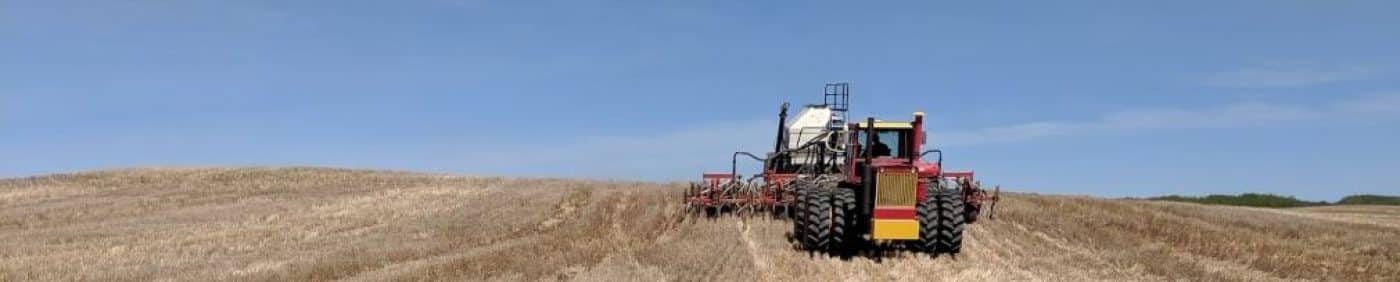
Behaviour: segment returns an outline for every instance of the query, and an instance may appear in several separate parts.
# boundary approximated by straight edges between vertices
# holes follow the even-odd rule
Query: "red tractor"
[[[965,224],[975,222],[984,203],[995,202],[997,195],[989,196],[974,179],[971,171],[945,172],[942,167],[942,152],[938,150],[920,151],[927,140],[923,127],[923,113],[914,112],[912,121],[885,121],[868,118],[863,122],[845,123],[849,100],[847,83],[827,84],[823,105],[807,105],[795,118],[789,120],[786,103],[780,108],[778,133],[774,151],[762,157],[742,151],[732,155],[730,173],[705,173],[705,182],[693,185],[684,195],[689,210],[714,216],[725,213],[751,214],[766,211],[790,216],[793,223],[792,235],[803,249],[847,255],[859,246],[874,245],[903,245],[927,252],[957,254],[960,250]],[[745,179],[736,173],[738,156],[744,156],[763,162],[763,173]],[[924,157],[937,153],[934,161],[925,161]]]

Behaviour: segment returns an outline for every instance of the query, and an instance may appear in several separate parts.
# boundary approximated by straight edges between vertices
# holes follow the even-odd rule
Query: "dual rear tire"
[[[803,189],[806,187],[795,187],[794,194],[795,201],[789,211],[790,218],[793,223],[793,228],[791,232],[793,239],[799,243],[800,247],[805,248],[805,232],[807,223],[805,214],[807,197],[809,196],[809,189]]]
[[[918,243],[919,248],[932,254],[942,253],[951,254],[958,254],[961,250],[963,232],[966,226],[966,216],[963,196],[955,191],[946,191],[932,194],[917,206],[916,212],[920,222],[920,239]]]
[[[793,214],[793,236],[803,250],[819,252],[827,252],[831,254],[845,256],[853,252],[858,244],[862,221],[856,211],[856,196],[854,190],[845,188],[826,189],[815,188],[797,190]],[[920,226],[920,238],[916,244],[918,249],[933,254],[941,253],[952,254],[960,254],[963,234],[967,221],[963,196],[955,191],[933,193],[916,206],[916,213]]]
[[[854,191],[846,188],[816,188],[803,191],[799,189],[794,217],[794,236],[800,244],[801,248],[809,251],[822,252],[827,252],[838,255],[844,255],[850,252],[857,239],[856,201]]]
[[[830,199],[831,194],[829,190],[821,189],[811,189],[805,193],[799,203],[800,217],[799,231],[801,235],[800,240],[803,249],[814,251],[827,250],[831,245],[832,233],[832,207]]]
[[[832,235],[831,244],[827,249],[836,255],[846,256],[852,253],[859,241],[860,229],[858,225],[862,223],[858,218],[856,207],[857,207],[855,190],[844,188],[837,188],[831,191],[832,215]]]

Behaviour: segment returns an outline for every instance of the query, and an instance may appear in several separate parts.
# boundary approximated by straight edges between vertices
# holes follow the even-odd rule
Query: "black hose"
[[[925,151],[920,154],[920,158],[921,158],[926,155],[932,153],[938,153],[937,163],[941,166],[943,159],[943,153],[942,151],[938,149],[933,149],[935,150],[931,150]]]
[[[767,159],[759,157],[751,153],[745,152],[735,152],[731,159],[731,176],[735,178],[739,178],[737,171],[737,156],[742,155],[747,156],[757,161],[766,163]]]

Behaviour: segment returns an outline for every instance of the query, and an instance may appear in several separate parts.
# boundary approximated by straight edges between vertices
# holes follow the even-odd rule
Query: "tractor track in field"
[[[128,169],[0,180],[0,281],[85,280],[317,281],[452,280],[530,281],[543,280],[764,280],[1133,280],[1281,281],[1298,280],[1400,281],[1400,207],[1358,206],[1291,209],[1259,209],[1158,202],[1006,193],[993,218],[969,225],[962,255],[934,257],[903,251],[841,259],[794,250],[786,234],[792,229],[787,220],[767,218],[694,218],[683,215],[678,198],[681,185],[633,182],[450,176],[378,171],[311,168],[205,168],[197,169]]]
[[[451,252],[427,257],[417,258],[412,260],[393,263],[374,270],[358,273],[354,276],[346,278],[350,280],[373,280],[394,277],[407,276],[435,265],[444,265],[452,261],[469,259],[493,254],[509,250],[523,245],[537,242],[543,239],[538,235],[504,240],[473,248],[460,252]]]
[[[740,237],[743,241],[745,249],[751,260],[754,266],[759,272],[764,275],[761,280],[766,281],[771,281],[772,279],[768,276],[769,262],[760,255],[758,243],[752,238],[751,229],[747,221],[740,220],[736,222],[740,229]]]

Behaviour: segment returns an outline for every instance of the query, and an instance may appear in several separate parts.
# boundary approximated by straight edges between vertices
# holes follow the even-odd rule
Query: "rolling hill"
[[[1026,194],[1005,194],[995,217],[970,226],[963,253],[955,257],[892,252],[843,260],[794,250],[787,238],[788,222],[769,218],[688,218],[679,212],[680,184],[559,179],[522,179],[317,168],[158,168],[97,171],[0,180],[0,280],[264,280],[585,280],[594,281],[645,280],[984,280],[1400,280],[1400,207],[1359,205],[1274,209],[1203,205],[1187,203]]]

